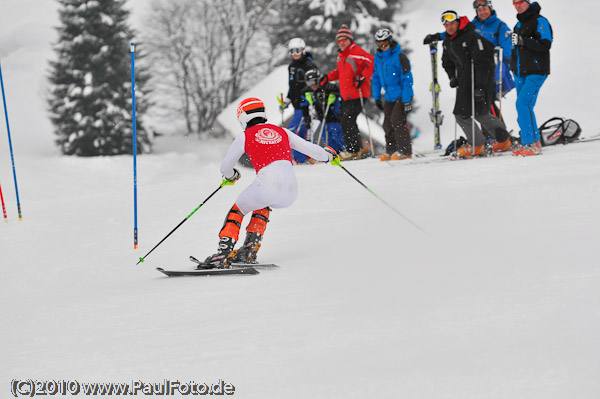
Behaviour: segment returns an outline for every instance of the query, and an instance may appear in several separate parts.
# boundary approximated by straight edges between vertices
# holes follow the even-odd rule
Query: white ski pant
[[[266,207],[279,208],[286,208],[293,204],[297,197],[298,189],[296,177],[292,165],[289,161],[281,160],[272,163],[262,168],[258,173],[253,183],[249,186],[240,194],[236,200],[236,204],[244,215]]]

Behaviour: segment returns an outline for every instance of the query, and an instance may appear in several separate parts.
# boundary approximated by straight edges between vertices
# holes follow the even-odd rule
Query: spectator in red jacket
[[[342,98],[341,105],[340,118],[346,149],[340,155],[342,159],[357,159],[366,154],[368,148],[363,149],[356,120],[362,109],[361,99],[367,99],[370,95],[370,80],[373,73],[373,56],[354,42],[352,33],[347,25],[342,25],[337,34],[336,38],[339,49],[337,60],[337,67],[326,75],[320,83],[323,87],[327,82],[339,80],[340,92]]]

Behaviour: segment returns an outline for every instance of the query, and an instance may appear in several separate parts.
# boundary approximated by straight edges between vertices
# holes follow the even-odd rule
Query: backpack
[[[465,137],[459,136],[456,141],[456,147],[454,139],[448,146],[443,156],[447,156],[451,154],[461,147],[466,144],[468,144],[468,142]]]
[[[540,126],[539,128],[542,146],[546,146],[558,144],[566,144],[574,141],[578,139],[582,131],[580,125],[575,121],[571,119],[566,119],[559,117],[553,117]]]

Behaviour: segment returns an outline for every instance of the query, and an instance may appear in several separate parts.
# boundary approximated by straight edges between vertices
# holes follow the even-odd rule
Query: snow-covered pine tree
[[[129,13],[125,8],[125,0],[58,0],[61,25],[57,27],[59,38],[55,46],[56,60],[50,62],[50,77],[51,86],[48,100],[51,117],[57,137],[56,141],[64,154],[83,156],[114,155],[132,153],[133,139],[131,88],[130,46],[134,33],[128,26]],[[141,120],[148,105],[144,95],[144,85],[147,80],[146,73],[136,65],[136,129],[138,153],[149,152],[151,148],[149,139]],[[136,51],[136,62],[140,57],[137,46]]]

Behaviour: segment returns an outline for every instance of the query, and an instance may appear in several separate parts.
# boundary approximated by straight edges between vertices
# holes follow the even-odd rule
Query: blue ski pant
[[[521,144],[524,145],[540,141],[540,135],[539,130],[534,112],[534,108],[536,103],[539,92],[548,75],[532,75],[521,77],[515,75],[515,83],[517,94],[516,108],[518,115],[518,122],[520,129]]]
[[[344,139],[341,126],[339,122],[330,122],[325,124],[326,133],[324,130],[321,140],[324,142],[328,139],[325,145],[332,147],[338,153],[344,149]]]
[[[306,140],[306,127],[304,123],[302,109],[295,109],[294,114],[290,122],[286,128],[290,130],[300,137]],[[303,163],[307,161],[307,156],[300,152],[292,149],[292,156],[295,161],[299,163]]]

